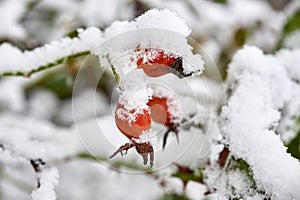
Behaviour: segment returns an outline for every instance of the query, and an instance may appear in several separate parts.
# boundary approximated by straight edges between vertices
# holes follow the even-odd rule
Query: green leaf
[[[190,171],[190,172],[179,170],[171,175],[174,177],[176,177],[182,180],[183,181],[189,181],[202,182],[203,178],[203,173],[201,169],[197,170],[199,171]]]
[[[60,98],[63,99],[71,97],[73,89],[74,78],[72,74],[65,69],[61,69],[45,74],[38,80],[26,89],[29,91],[41,88],[47,89],[55,94]]]
[[[292,156],[300,160],[300,131],[299,131],[294,139],[293,138],[287,146],[288,148],[288,152],[291,153]]]
[[[249,164],[244,160],[240,158],[232,158],[230,161],[230,163],[227,168],[227,170],[234,169],[238,169],[244,172],[245,172],[245,173],[249,179],[252,184],[253,188],[256,185],[255,180],[253,176],[253,174]]]
[[[284,36],[286,36],[290,34],[296,30],[299,30],[300,28],[300,9],[296,11],[289,19],[285,25],[283,31]]]
[[[225,4],[227,4],[227,0],[215,0],[216,3]]]
[[[300,9],[298,9],[291,15],[283,27],[282,32],[282,34],[277,46],[275,50],[278,50],[284,47],[283,46],[285,40],[289,35],[298,30],[300,30]]]

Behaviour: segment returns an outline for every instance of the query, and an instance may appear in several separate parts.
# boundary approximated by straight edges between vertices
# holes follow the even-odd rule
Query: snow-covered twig
[[[4,163],[4,166],[10,167],[17,166],[21,164],[27,165],[31,164],[36,175],[37,181],[37,187],[32,193],[32,198],[35,200],[42,200],[46,199],[52,200],[56,199],[56,195],[54,189],[58,182],[58,171],[55,167],[45,166],[46,161],[58,159],[62,159],[77,152],[77,140],[70,134],[70,130],[66,130],[53,126],[52,124],[45,121],[27,117],[23,117],[6,113],[6,114],[0,116],[0,130],[1,128],[0,137],[0,164]],[[59,138],[61,138],[61,142],[65,143],[67,141],[74,146],[70,152],[66,151],[66,145],[63,150],[59,148]],[[60,132],[60,134],[56,133]]]
[[[35,49],[31,51],[22,51],[8,43],[0,44],[0,76],[18,75],[21,76],[29,76],[34,73],[53,67],[66,61],[79,56],[88,55],[92,49],[98,45],[102,39],[102,33],[98,28],[94,27],[90,27],[84,30],[82,29],[78,29],[78,37],[72,38],[66,37],[60,40],[52,42],[41,47]]]

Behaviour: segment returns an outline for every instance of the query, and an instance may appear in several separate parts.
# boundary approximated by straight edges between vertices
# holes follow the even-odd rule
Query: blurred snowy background
[[[0,199],[6,200],[29,199],[91,200],[96,199],[150,199],[300,199],[300,168],[299,164],[300,148],[300,2],[284,0],[135,0],[66,0],[62,1],[46,0],[0,0],[0,73],[5,75],[7,66],[23,62],[24,55],[21,51],[34,49],[53,42],[48,47],[56,46],[55,51],[59,51],[59,45],[64,37],[76,38],[80,33],[77,29],[81,28],[82,40],[96,41],[95,37],[102,34],[111,24],[119,20],[132,20],[152,8],[166,8],[177,13],[187,24],[192,31],[190,37],[198,44],[206,51],[202,53],[205,64],[205,73],[200,77],[188,78],[183,82],[191,87],[191,92],[177,86],[183,96],[194,97],[199,104],[198,114],[189,125],[180,131],[180,145],[173,136],[165,151],[159,151],[155,162],[159,170],[153,171],[141,164],[141,158],[133,152],[124,157],[118,156],[112,160],[108,159],[109,155],[128,140],[116,129],[113,113],[116,100],[113,95],[116,84],[112,72],[100,67],[97,56],[82,54],[57,62],[58,66],[45,71],[32,74],[30,78],[5,76],[0,77]],[[27,56],[43,56],[41,51]],[[85,46],[78,50],[72,46],[75,52],[85,51]],[[83,29],[91,30],[84,35]],[[242,47],[247,44],[257,47]],[[92,26],[99,29],[85,29]],[[12,46],[21,50],[18,53]],[[37,64],[40,58],[34,58]]]

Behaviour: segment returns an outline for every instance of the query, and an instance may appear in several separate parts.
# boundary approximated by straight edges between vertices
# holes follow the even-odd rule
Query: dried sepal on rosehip
[[[164,50],[152,48],[148,48],[142,49],[138,48],[136,52],[137,52],[137,67],[143,69],[143,70],[147,76],[152,77],[157,77],[170,73],[174,74],[178,77],[181,78],[189,76],[190,76],[194,73],[187,73],[189,74],[184,73],[183,62],[183,58],[180,56],[176,55],[172,53],[166,53]]]
[[[150,166],[153,167],[154,157],[154,150],[149,141],[145,142],[140,140],[140,136],[147,133],[151,127],[151,121],[150,112],[148,109],[144,109],[136,113],[138,111],[134,109],[128,111],[122,104],[118,104],[115,113],[115,121],[118,128],[126,137],[130,139],[130,142],[123,145],[115,152],[109,157],[112,158],[119,153],[123,156],[123,151],[125,155],[130,148],[135,147],[137,152],[142,156],[145,166],[148,162],[148,154],[150,158]],[[130,118],[134,115],[134,119]]]

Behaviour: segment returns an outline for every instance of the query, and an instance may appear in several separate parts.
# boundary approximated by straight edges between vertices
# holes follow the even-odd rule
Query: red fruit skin
[[[157,55],[154,59],[143,62],[143,58],[139,58],[137,61],[137,64],[138,68],[142,68],[146,75],[147,75],[150,77],[158,77],[172,72],[171,69],[171,67],[176,60],[176,57],[174,56],[169,55],[165,54],[162,50],[158,50]],[[148,51],[147,49],[144,51]]]
[[[165,98],[153,97],[147,104],[150,108],[151,112],[151,116],[152,120],[158,123],[163,124],[169,127],[170,127],[174,124],[171,121],[171,116],[169,112],[168,111],[167,98]]]
[[[143,131],[146,131],[150,129],[151,127],[151,119],[150,115],[149,110],[143,110],[143,112],[139,114],[136,115],[136,119],[134,122],[130,123],[127,121],[119,118],[117,114],[115,112],[115,121],[118,128],[124,135],[130,139],[135,138],[139,138],[139,137]],[[116,111],[119,109],[125,109],[123,108],[125,107],[120,104],[117,105]],[[131,110],[130,113],[134,113],[135,110]]]

